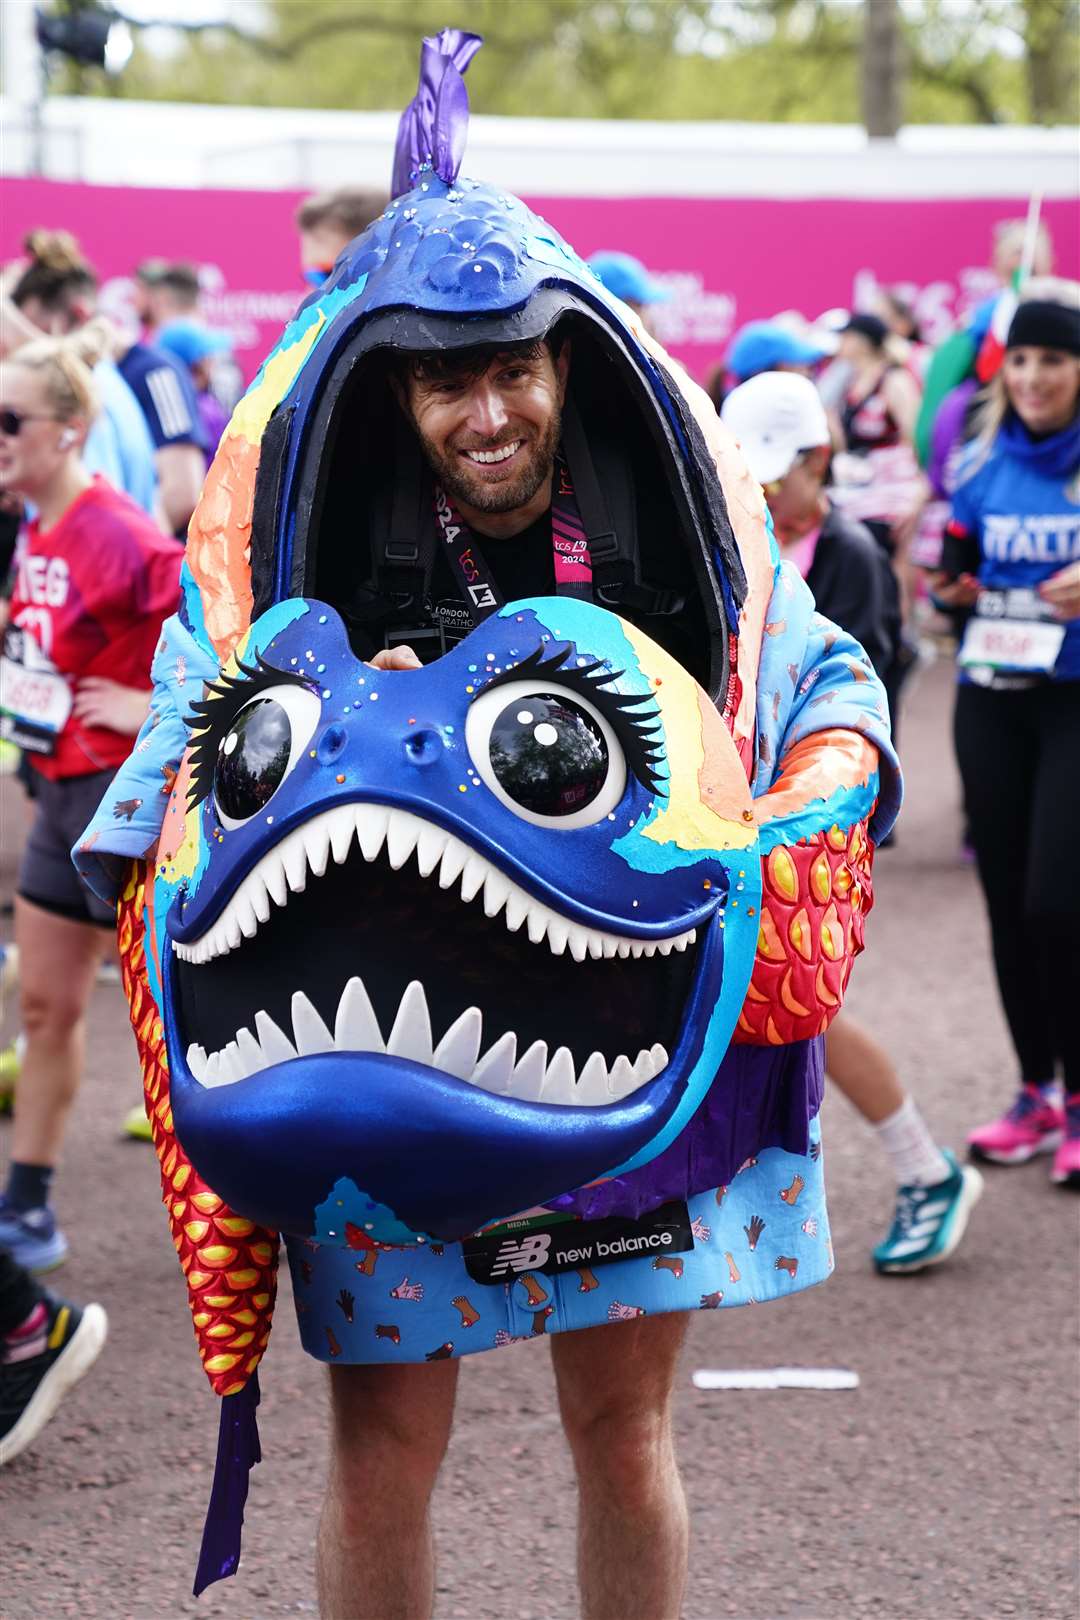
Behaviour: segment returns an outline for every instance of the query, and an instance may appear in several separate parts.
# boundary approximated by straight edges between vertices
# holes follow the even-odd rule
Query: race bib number
[[[71,712],[72,696],[68,683],[42,651],[35,638],[17,627],[9,627],[4,640],[3,654],[0,658],[0,735],[25,750],[40,754],[51,754]]]
[[[637,1219],[609,1218],[589,1222],[567,1217],[510,1221],[463,1241],[462,1250],[468,1275],[479,1284],[511,1283],[526,1271],[550,1274],[595,1267],[629,1259],[689,1252],[695,1245],[686,1201],[673,1201]]]
[[[980,595],[975,616],[968,622],[959,654],[959,664],[968,669],[980,668],[1029,674],[1049,674],[1054,667],[1065,635],[1065,626],[1049,617],[1036,592],[1015,589],[1003,591],[983,591]]]

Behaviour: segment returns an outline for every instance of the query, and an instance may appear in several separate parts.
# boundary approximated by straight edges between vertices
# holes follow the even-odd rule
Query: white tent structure
[[[1025,196],[1037,187],[1046,198],[1076,196],[1078,161],[1075,130],[1010,127],[909,126],[892,141],[870,141],[860,126],[612,121],[475,116],[470,122],[469,161],[485,178],[527,195],[602,196],[924,198]],[[22,91],[0,97],[0,173],[101,184],[289,190],[342,184],[384,184],[398,112],[314,111],[50,96],[43,105],[39,130],[25,81]]]

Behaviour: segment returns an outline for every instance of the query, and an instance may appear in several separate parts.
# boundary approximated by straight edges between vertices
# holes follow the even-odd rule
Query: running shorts
[[[504,1283],[478,1283],[467,1271],[461,1245],[432,1243],[409,1247],[375,1247],[362,1253],[305,1239],[286,1240],[302,1347],[315,1359],[332,1364],[417,1363],[491,1349],[546,1333],[575,1330],[665,1312],[745,1305],[783,1297],[824,1280],[833,1268],[826,1206],[818,1119],[810,1126],[810,1152],[802,1156],[771,1148],[748,1162],[729,1185],[687,1199],[693,1249],[676,1255],[643,1256],[557,1272],[523,1271]]]
[[[113,768],[52,781],[35,771],[34,821],[17,870],[17,893],[28,902],[71,921],[115,927],[115,907],[100,900],[83,885],[72,864],[71,849],[80,840],[115,775]]]

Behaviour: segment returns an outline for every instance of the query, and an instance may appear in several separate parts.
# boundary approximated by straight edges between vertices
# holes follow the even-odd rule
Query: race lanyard
[[[435,519],[448,558],[474,627],[503,605],[504,599],[471,530],[444,489],[437,485],[434,498]],[[592,570],[586,537],[568,465],[560,451],[555,460],[551,514],[555,585],[557,594],[592,599]]]

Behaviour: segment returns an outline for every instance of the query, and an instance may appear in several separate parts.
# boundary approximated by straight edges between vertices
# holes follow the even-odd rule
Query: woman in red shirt
[[[49,1183],[82,1067],[85,1013],[98,965],[110,942],[113,913],[82,888],[71,865],[69,851],[95,810],[148,712],[150,664],[163,619],[176,607],[182,547],[159,532],[140,507],[82,466],[81,450],[97,408],[90,371],[97,335],[85,329],[75,339],[35,341],[0,367],[0,490],[18,495],[35,508],[18,561],[0,676],[0,712],[4,733],[25,750],[36,813],[18,870],[15,924],[20,953],[22,1030],[26,1038],[7,1188],[0,1198],[0,1243],[30,1270],[46,1269],[63,1261],[68,1247],[48,1204]]]

